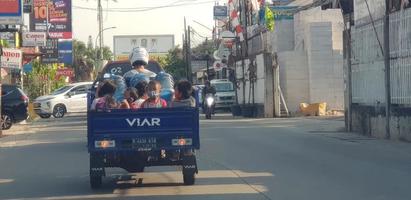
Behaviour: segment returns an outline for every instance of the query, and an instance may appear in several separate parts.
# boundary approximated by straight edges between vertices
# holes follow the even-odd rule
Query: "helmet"
[[[146,49],[141,47],[136,47],[134,48],[133,48],[129,56],[129,59],[132,66],[136,61],[139,61],[147,65],[149,60],[149,55]]]

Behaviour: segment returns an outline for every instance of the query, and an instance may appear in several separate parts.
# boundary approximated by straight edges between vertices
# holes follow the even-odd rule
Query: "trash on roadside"
[[[311,104],[303,103],[300,104],[300,112],[305,116],[324,116],[326,115],[326,111],[327,103],[323,102],[324,103],[315,103]]]

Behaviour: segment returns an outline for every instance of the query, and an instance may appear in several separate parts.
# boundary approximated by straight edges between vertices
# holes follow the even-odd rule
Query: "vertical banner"
[[[33,11],[30,15],[30,30],[36,32],[47,32],[47,24],[50,38],[63,39],[72,39],[72,7],[71,0],[33,0]],[[48,15],[48,24],[47,21],[47,13]]]
[[[73,63],[73,45],[72,40],[59,40],[58,44],[59,62],[59,63],[63,63],[66,65],[72,65]]]
[[[0,0],[0,24],[9,25],[23,24],[23,17],[22,15],[23,11],[22,4],[22,0]]]
[[[47,43],[46,46],[42,47],[40,47],[40,52],[43,54],[41,58],[41,62],[45,64],[50,64],[57,63],[59,62],[58,47],[58,39],[48,39],[46,43]]]
[[[23,12],[26,13],[31,13],[32,11],[33,4],[33,0],[23,0]]]
[[[15,49],[3,48],[2,54],[1,57],[1,68],[10,68],[21,69],[22,65],[22,51],[20,50]]]

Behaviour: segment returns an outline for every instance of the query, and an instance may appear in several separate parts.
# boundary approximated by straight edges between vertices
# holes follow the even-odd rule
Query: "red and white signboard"
[[[66,68],[60,68],[62,69],[58,69],[56,74],[59,78],[59,76],[74,77],[74,71],[72,69]]]
[[[1,58],[1,67],[4,68],[14,68],[21,69],[22,67],[22,51],[20,50],[15,49],[3,48],[3,52]]]
[[[45,46],[46,44],[46,33],[44,32],[24,32],[22,35],[22,42],[24,47],[28,47]]]
[[[222,69],[227,67],[226,64],[223,63],[219,60],[218,60],[214,62],[213,66],[215,71],[219,71],[222,70]]]
[[[10,25],[13,24],[23,24],[23,19],[22,12],[23,14],[22,4],[22,0],[0,0],[0,24]]]

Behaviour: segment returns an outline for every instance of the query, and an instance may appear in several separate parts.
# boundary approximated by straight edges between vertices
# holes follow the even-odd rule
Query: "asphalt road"
[[[94,191],[90,189],[88,177],[88,156],[86,147],[85,116],[72,116],[60,120],[52,119],[38,121],[28,128],[27,134],[10,135],[0,139],[0,199],[162,199],[160,200],[194,199],[198,200],[209,199],[262,200],[272,199],[281,200],[345,200],[349,199],[368,200],[406,200],[411,199],[410,187],[411,183],[411,145],[407,143],[378,140],[340,132],[343,125],[342,120],[328,119],[324,120],[314,119],[231,119],[223,117],[209,121],[201,121],[201,141],[202,149],[198,153],[200,171],[197,177],[197,183],[193,186],[183,186],[180,170],[173,167],[150,168],[141,174],[128,174],[122,170],[108,170],[109,175],[104,182],[104,189]]]

